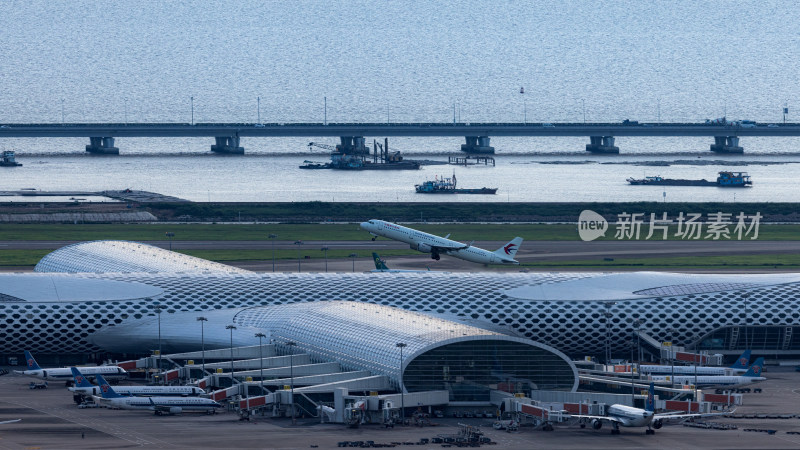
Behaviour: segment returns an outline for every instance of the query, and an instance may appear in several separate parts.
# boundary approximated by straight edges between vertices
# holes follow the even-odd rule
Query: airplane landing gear
[[[437,253],[431,253],[431,258],[438,261],[440,260],[440,255]]]
[[[655,430],[649,428],[645,431],[646,435],[653,435],[655,434]]]
[[[614,435],[620,434],[619,425],[616,423],[615,422],[612,426],[611,434]]]
[[[374,241],[376,240],[376,237],[372,237],[371,240]]]

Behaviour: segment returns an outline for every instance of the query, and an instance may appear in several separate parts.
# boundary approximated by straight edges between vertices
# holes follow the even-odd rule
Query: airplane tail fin
[[[100,387],[100,391],[103,398],[118,398],[123,397],[115,392],[102,375],[98,374],[95,376],[98,383]]]
[[[761,377],[764,363],[764,357],[759,357],[748,370],[743,376],[748,377]]]
[[[523,238],[519,237],[515,237],[515,238],[505,245],[494,252],[496,254],[504,258],[514,258],[517,252],[523,241]]]
[[[75,367],[70,367],[71,371],[73,375],[74,382],[76,387],[82,388],[93,387],[93,386],[79,370]]]
[[[36,361],[29,351],[25,350],[24,349],[24,354],[26,361],[27,366],[27,370],[41,370],[41,368]]]
[[[729,367],[732,369],[747,370],[751,354],[751,350],[747,349],[739,357],[734,364]]]
[[[377,253],[373,252],[372,254],[376,269],[376,270],[380,271],[384,271],[389,270],[385,263],[386,262],[382,260]]]
[[[655,400],[654,398],[655,394],[654,383],[651,382],[650,386],[649,387],[648,394],[645,405],[645,410],[650,412],[654,412],[655,410]]]

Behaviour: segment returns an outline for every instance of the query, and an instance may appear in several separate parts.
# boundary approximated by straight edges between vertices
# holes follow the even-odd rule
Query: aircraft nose
[[[361,222],[360,227],[364,229],[367,229],[369,226],[370,225],[369,222]]]

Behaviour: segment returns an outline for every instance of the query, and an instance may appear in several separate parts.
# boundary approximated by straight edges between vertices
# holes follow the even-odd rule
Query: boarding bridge
[[[706,365],[711,365],[718,366],[723,364],[723,357],[721,354],[709,355],[707,351],[696,353],[686,351],[683,347],[673,346],[671,342],[662,342],[654,338],[641,329],[635,332],[643,351],[665,362],[674,361],[678,363]]]

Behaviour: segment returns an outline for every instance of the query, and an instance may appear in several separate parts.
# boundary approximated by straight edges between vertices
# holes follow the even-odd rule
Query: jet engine
[[[181,414],[182,410],[182,408],[180,407],[170,407],[169,409],[169,413],[172,415],[176,415]]]
[[[662,428],[663,424],[662,420],[654,420],[651,425],[653,429],[658,429]]]
[[[417,250],[421,252],[425,252],[426,253],[431,252],[432,248],[428,245],[423,243],[418,243],[414,244],[411,244],[410,247],[413,250]]]
[[[593,419],[591,423],[591,425],[594,430],[598,430],[602,428],[602,420],[597,419]]]

